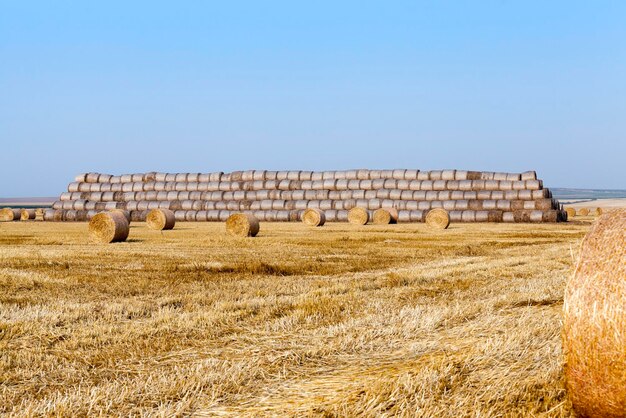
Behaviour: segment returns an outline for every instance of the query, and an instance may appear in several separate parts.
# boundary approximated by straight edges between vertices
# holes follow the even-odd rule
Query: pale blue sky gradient
[[[97,171],[115,174],[146,171],[195,172],[242,169],[447,168],[506,171],[536,169],[549,187],[626,188],[626,2],[555,1],[257,2],[151,2],[0,1],[0,196],[57,196],[78,172]]]

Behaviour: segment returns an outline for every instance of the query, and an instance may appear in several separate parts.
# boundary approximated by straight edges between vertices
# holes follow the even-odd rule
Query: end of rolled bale
[[[104,212],[92,217],[88,225],[88,229],[91,239],[96,242],[105,243],[122,242],[127,239],[129,232],[129,225],[122,213]]]
[[[22,209],[20,213],[20,219],[23,221],[32,220],[36,219],[36,210],[34,209]]]
[[[589,209],[585,208],[582,208],[577,211],[577,215],[581,216],[585,216],[589,215]]]
[[[603,213],[603,209],[599,207],[597,207],[592,211],[592,215],[595,216],[601,216]]]
[[[146,217],[146,221],[147,225],[150,229],[159,230],[170,230],[174,228],[176,221],[174,212],[168,209],[164,209],[154,209],[149,212]]]
[[[381,208],[376,210],[375,210],[372,216],[372,220],[374,224],[384,225],[385,224],[396,224],[398,221],[398,211],[394,208]]]
[[[426,215],[425,222],[428,226],[434,229],[447,229],[450,223],[450,217],[447,211],[441,208],[436,208],[428,211]]]
[[[254,216],[250,214],[237,213],[229,216],[226,222],[226,230],[230,235],[240,237],[255,237],[258,233],[260,228],[258,219]]]
[[[626,282],[626,209],[609,212],[601,216],[592,226],[582,243],[577,264],[574,273],[567,282],[564,298],[563,344],[566,361],[565,369],[566,385],[574,410],[581,416],[594,417],[623,417],[626,410],[626,349]]]
[[[369,220],[369,213],[366,209],[359,207],[355,207],[350,209],[348,213],[348,222],[352,224],[359,225],[366,225]]]
[[[303,212],[302,217],[302,222],[307,225],[316,227],[319,226],[324,226],[326,219],[324,212],[322,210],[314,208],[308,208]]]
[[[0,222],[4,222],[19,221],[21,218],[21,210],[19,209],[7,208],[2,208],[4,209],[0,209]]]
[[[565,210],[567,214],[568,219],[574,218],[576,215],[576,209],[571,207],[567,207]]]

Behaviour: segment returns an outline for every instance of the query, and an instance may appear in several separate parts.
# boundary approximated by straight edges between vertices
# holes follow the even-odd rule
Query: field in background
[[[30,223],[0,223],[0,414],[114,415],[193,414],[200,416],[452,416],[571,416],[563,385],[560,336],[563,289],[591,217],[578,222],[565,224],[454,224],[442,233],[429,230],[422,224],[356,227],[346,224],[332,224],[315,230],[300,224],[262,224],[258,238],[238,239],[225,236],[223,223],[178,224],[174,231],[154,232],[139,223],[132,225],[129,242],[112,245],[91,245],[84,224]]]

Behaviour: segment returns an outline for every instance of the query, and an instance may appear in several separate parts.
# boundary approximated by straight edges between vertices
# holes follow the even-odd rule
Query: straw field
[[[104,246],[91,244],[85,223],[0,223],[0,415],[113,416],[364,416],[431,417],[572,416],[564,388],[561,326],[564,286],[589,223],[582,221],[564,224],[453,224],[443,232],[421,224],[358,226],[333,222],[315,230],[301,223],[264,223],[256,239],[229,237],[221,223],[178,223],[173,231],[152,231],[143,223],[131,223],[128,241]]]

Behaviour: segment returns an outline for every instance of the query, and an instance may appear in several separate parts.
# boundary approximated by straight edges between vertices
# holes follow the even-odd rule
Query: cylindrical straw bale
[[[503,216],[502,221],[508,223],[513,223],[515,222],[514,213],[512,212],[503,212]]]
[[[525,185],[524,189],[529,190],[539,190],[543,188],[543,185],[541,180],[526,180],[524,181]]]
[[[176,219],[173,211],[166,209],[154,209],[149,212],[146,218],[147,225],[150,229],[161,230],[170,230],[174,228]]]
[[[176,210],[172,213],[174,213],[174,218],[175,222],[181,222],[185,221],[186,211],[184,210]]]
[[[475,217],[476,211],[470,210],[464,210],[463,212],[462,210],[461,221],[464,222],[475,222]]]
[[[21,218],[21,209],[8,208],[4,208],[0,210],[0,222],[2,222],[19,221]]]
[[[20,219],[23,221],[30,220],[34,220],[36,217],[36,210],[34,209],[22,209],[20,212]]]
[[[444,180],[455,180],[456,170],[451,170],[447,169],[449,170],[443,170],[441,175],[441,179]]]
[[[407,169],[409,170],[405,170],[404,177],[405,180],[417,180],[419,170],[413,169]]]
[[[475,214],[475,222],[488,222],[489,220],[489,211],[488,211],[482,210],[484,211],[476,211]]]
[[[366,180],[370,179],[370,171],[366,169],[359,169],[356,174],[356,178],[360,180]]]
[[[589,209],[587,208],[580,208],[579,210],[578,208],[577,215],[580,216],[587,216],[589,213]]]
[[[310,226],[323,226],[326,221],[326,217],[324,211],[318,209],[312,208],[308,208],[310,209],[306,209],[302,215],[302,222]]]
[[[564,210],[567,212],[568,219],[571,219],[575,217],[576,215],[576,209],[572,207],[568,207]]]
[[[410,211],[406,210],[402,210],[398,211],[398,222],[410,222]]]
[[[442,170],[433,170],[429,172],[429,179],[434,181],[441,180],[442,178]]]
[[[597,207],[592,211],[592,215],[595,216],[601,216],[603,213],[603,209],[601,207]]]
[[[454,180],[462,181],[464,180],[468,180],[468,171],[462,170],[456,170]]]
[[[226,231],[231,235],[241,237],[255,237],[259,231],[259,222],[257,218],[250,214],[236,213],[231,215],[230,215],[226,221]]]
[[[129,234],[129,225],[127,220],[123,214],[110,212],[103,212],[92,217],[88,225],[88,229],[91,239],[98,242],[105,243],[122,242],[126,240]]]
[[[563,344],[566,361],[565,371],[566,387],[575,412],[582,417],[626,417],[626,338],[626,210],[622,209],[606,213],[595,222],[583,240],[574,273],[567,282],[564,299]]]
[[[425,221],[428,226],[434,229],[447,229],[450,223],[450,218],[449,213],[445,209],[439,208],[429,210],[426,214]]]
[[[559,210],[547,210],[542,212],[542,222],[546,222],[555,223],[559,221],[559,219],[560,215]]]
[[[520,180],[524,181],[529,180],[536,180],[537,178],[536,172],[534,171],[527,171],[520,174]]]
[[[195,222],[196,220],[197,211],[193,210],[189,210],[185,211],[185,221],[191,222]]]
[[[450,221],[453,222],[461,222],[462,220],[462,211],[458,210],[452,210],[454,211],[449,211]]]
[[[369,212],[365,209],[361,207],[353,207],[348,214],[348,219],[349,223],[357,225],[364,225],[368,223],[369,219]]]
[[[392,178],[397,180],[401,180],[405,179],[405,175],[406,171],[405,169],[394,169],[392,172]]]
[[[501,210],[492,210],[488,211],[488,217],[487,222],[502,222],[503,220],[503,211]]]
[[[385,208],[381,208],[374,211],[372,218],[374,224],[394,224],[398,222],[398,211],[394,208],[387,207]]]

